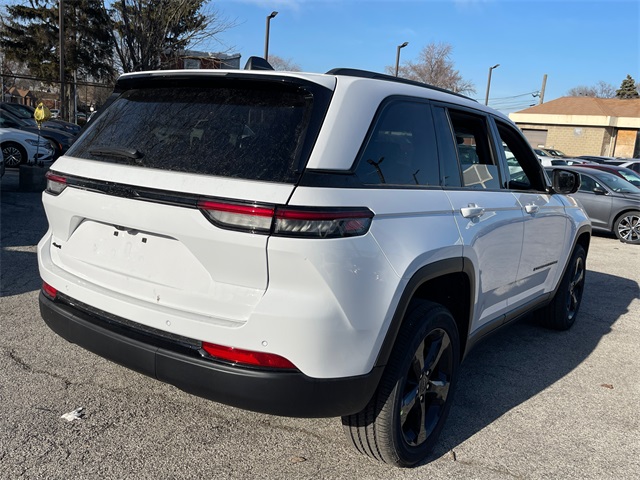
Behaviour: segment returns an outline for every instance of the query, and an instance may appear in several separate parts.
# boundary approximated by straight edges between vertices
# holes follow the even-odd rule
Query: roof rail
[[[454,95],[476,102],[476,100],[461,94],[442,88],[431,85],[425,83],[402,78],[370,71],[347,68],[335,68],[325,73],[331,75],[339,75],[373,79],[389,81],[417,86],[434,90]]]

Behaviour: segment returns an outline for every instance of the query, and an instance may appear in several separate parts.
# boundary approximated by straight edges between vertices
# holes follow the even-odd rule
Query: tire
[[[6,142],[1,145],[1,147],[5,162],[5,166],[10,167],[17,167],[27,161],[27,153],[25,149],[19,144],[14,142]]]
[[[456,323],[450,312],[440,304],[424,301],[416,301],[411,304],[378,388],[367,406],[359,413],[342,417],[343,426],[347,437],[358,451],[377,460],[400,467],[409,467],[426,458],[435,446],[451,406],[460,363],[460,344]]]
[[[586,271],[586,254],[584,248],[580,245],[576,245],[575,249],[555,295],[549,304],[538,311],[538,317],[542,324],[548,328],[556,330],[568,330],[575,322],[581,303],[584,290]]]
[[[622,214],[614,223],[614,232],[616,236],[621,242],[633,244],[640,244],[640,211],[630,211]]]

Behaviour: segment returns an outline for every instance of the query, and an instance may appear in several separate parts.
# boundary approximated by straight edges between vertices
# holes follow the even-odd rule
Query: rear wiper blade
[[[102,156],[107,156],[116,157],[134,160],[137,163],[142,163],[141,160],[144,154],[137,149],[120,147],[94,147],[89,149],[89,153],[93,155]]]

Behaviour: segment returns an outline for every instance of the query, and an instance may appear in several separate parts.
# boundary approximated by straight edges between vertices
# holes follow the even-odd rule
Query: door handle
[[[529,214],[535,214],[539,212],[539,207],[540,206],[531,204],[532,205],[526,205],[525,207],[525,211]]]
[[[473,203],[471,203],[466,207],[461,208],[461,213],[464,218],[476,218],[481,216],[485,213],[485,209]]]

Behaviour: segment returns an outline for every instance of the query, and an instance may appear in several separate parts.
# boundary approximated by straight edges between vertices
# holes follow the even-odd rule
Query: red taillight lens
[[[67,178],[63,176],[53,173],[50,171],[45,174],[47,184],[45,192],[54,195],[59,195],[67,186]]]
[[[292,207],[236,203],[220,201],[200,200],[197,206],[213,224],[221,228],[248,231],[254,233],[270,234],[280,236],[315,238],[337,238],[364,235],[368,231],[374,214],[369,209],[357,207],[318,208],[308,207]]]
[[[264,367],[286,369],[295,369],[296,367],[288,360],[280,356],[274,354],[245,350],[203,342],[201,348],[213,357],[224,360],[240,364]]]
[[[56,289],[50,285],[45,282],[43,282],[42,287],[43,292],[46,296],[52,300],[56,300],[55,299],[57,295],[57,289]]]

